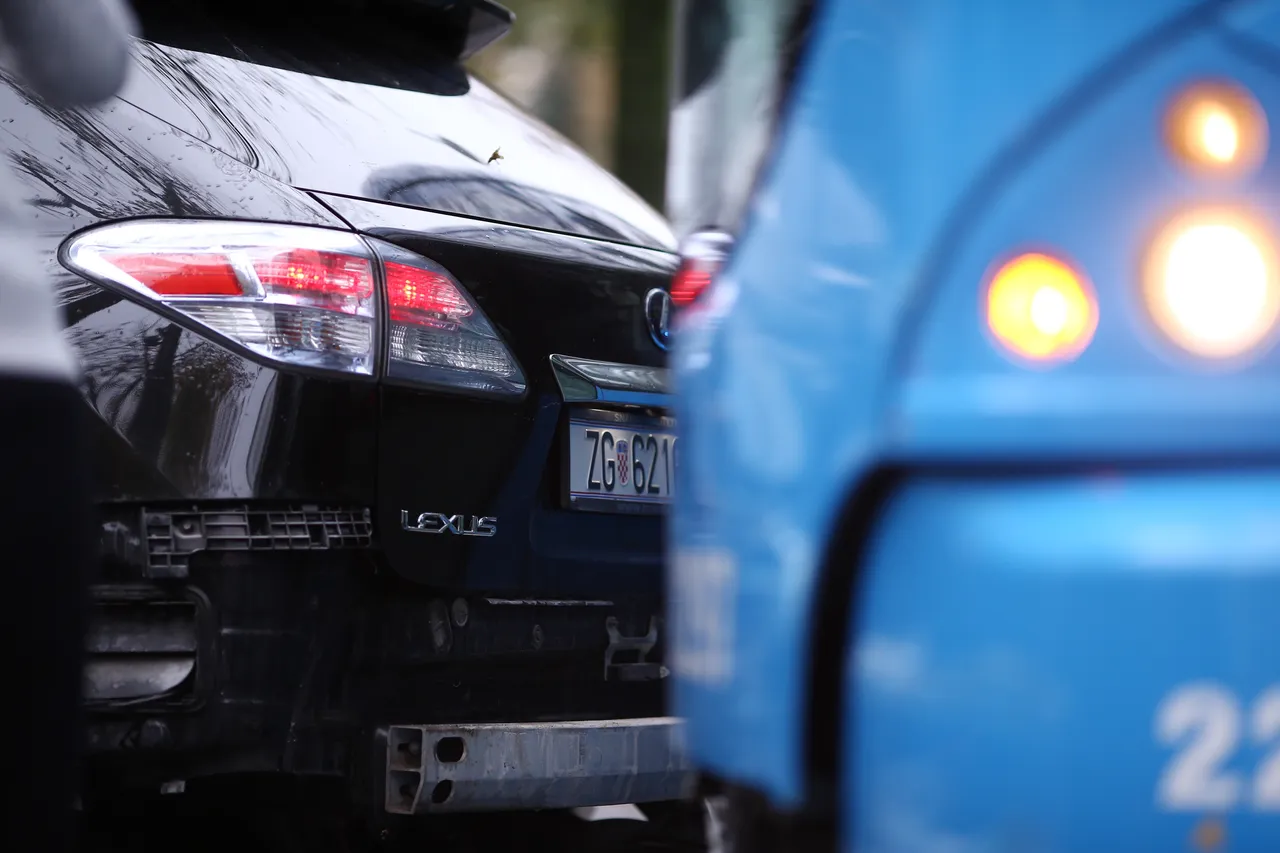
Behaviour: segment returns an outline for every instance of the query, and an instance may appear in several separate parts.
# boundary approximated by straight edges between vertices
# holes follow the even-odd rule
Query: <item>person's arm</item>
[[[90,106],[113,97],[124,83],[129,61],[129,36],[135,32],[136,21],[130,7],[122,0],[0,0],[0,31],[27,85],[52,105],[61,107]]]
[[[92,452],[85,403],[77,388],[74,354],[60,331],[62,326],[53,288],[27,235],[32,223],[26,187],[0,163],[0,542],[4,546],[5,595],[0,601],[0,668],[20,712],[0,740],[0,766],[13,792],[0,808],[0,850],[37,850],[68,853],[76,849],[72,806],[81,769],[81,679],[89,580],[97,558],[91,479]],[[24,87],[57,108],[88,107],[106,100],[120,90],[128,70],[133,14],[120,0],[0,0],[0,35],[7,49],[6,65],[21,76]]]

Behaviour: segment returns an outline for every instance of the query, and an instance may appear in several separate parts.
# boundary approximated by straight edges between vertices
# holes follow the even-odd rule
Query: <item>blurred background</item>
[[[674,0],[501,0],[518,17],[509,35],[471,60],[470,69],[482,79],[571,139],[658,209],[662,210],[666,154],[668,93]]]

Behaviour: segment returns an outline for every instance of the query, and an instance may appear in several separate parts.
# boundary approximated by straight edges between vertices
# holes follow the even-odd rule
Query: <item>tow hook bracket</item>
[[[658,642],[659,620],[657,616],[651,617],[648,632],[641,637],[627,637],[620,632],[617,617],[611,616],[606,619],[605,626],[610,641],[604,655],[604,680],[609,681],[646,681],[657,680],[667,677],[669,670],[660,663],[647,661],[646,657]],[[635,660],[626,662],[615,662],[619,653],[634,653]]]

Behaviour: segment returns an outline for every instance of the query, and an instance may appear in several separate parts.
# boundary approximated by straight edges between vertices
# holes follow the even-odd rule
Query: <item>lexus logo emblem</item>
[[[657,346],[664,351],[668,350],[670,341],[670,319],[672,302],[669,293],[661,288],[654,288],[646,294],[644,306],[646,319],[646,324],[652,339]]]

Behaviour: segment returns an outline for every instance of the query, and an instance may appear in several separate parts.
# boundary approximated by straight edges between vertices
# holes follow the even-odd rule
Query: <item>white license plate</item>
[[[569,441],[568,492],[571,503],[587,509],[591,504],[643,504],[660,506],[671,501],[676,460],[676,434],[668,431],[658,431],[630,424],[569,420]]]

